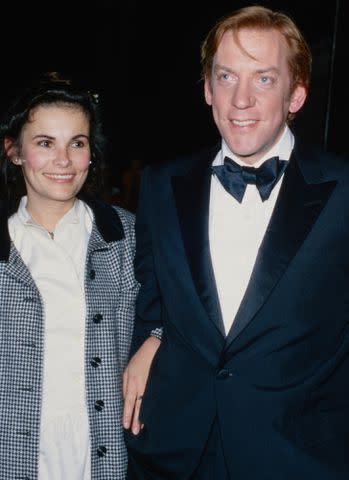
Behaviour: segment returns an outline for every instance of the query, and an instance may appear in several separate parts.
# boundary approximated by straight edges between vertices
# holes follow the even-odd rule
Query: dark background
[[[207,1],[179,1],[175,2],[149,2],[135,1],[119,5],[114,1],[102,1],[78,6],[68,2],[51,2],[44,5],[33,4],[29,7],[17,5],[9,6],[3,13],[1,30],[2,36],[2,92],[0,96],[0,109],[4,108],[14,89],[39,72],[50,70],[59,71],[74,78],[99,94],[102,104],[106,134],[110,143],[108,158],[114,185],[119,184],[121,173],[136,157],[145,163],[160,162],[178,153],[192,151],[213,143],[219,138],[203,96],[203,86],[200,80],[200,45],[208,31],[219,18],[235,9],[253,3],[242,1]],[[307,141],[321,143],[327,150],[348,154],[346,115],[349,103],[348,83],[346,71],[347,43],[346,29],[348,6],[344,0],[329,2],[321,7],[319,2],[285,1],[261,1],[260,4],[283,11],[291,16],[303,32],[311,47],[314,57],[311,91],[308,101],[294,124],[294,130],[304,136]]]

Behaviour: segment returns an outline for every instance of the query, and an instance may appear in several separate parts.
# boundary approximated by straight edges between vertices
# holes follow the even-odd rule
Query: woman
[[[132,267],[134,246],[133,216],[124,210],[100,202],[95,196],[101,177],[102,147],[103,141],[96,99],[88,92],[76,90],[69,81],[61,80],[55,75],[25,92],[10,108],[0,126],[1,147],[0,156],[2,205],[0,220],[0,451],[0,477],[8,479],[71,480],[124,479],[127,462],[121,423],[122,409],[121,376],[127,360],[134,313],[134,300],[138,290]]]

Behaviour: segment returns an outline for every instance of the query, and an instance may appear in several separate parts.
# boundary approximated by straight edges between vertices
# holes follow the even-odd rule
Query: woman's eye
[[[38,146],[49,147],[50,145],[50,141],[48,140],[41,140],[38,144],[40,145]]]
[[[73,142],[72,145],[75,148],[81,148],[85,147],[86,143],[84,141],[80,140],[77,140]]]

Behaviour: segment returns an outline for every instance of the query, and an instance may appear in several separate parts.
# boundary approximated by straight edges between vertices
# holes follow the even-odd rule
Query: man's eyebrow
[[[226,66],[218,64],[216,64],[213,69],[216,73],[219,70],[223,70],[229,72],[229,73],[233,73],[233,70],[230,68]]]
[[[257,69],[256,72],[257,73],[261,74],[271,72],[278,73],[280,72],[279,68],[278,68],[274,66],[268,66],[264,68]],[[216,64],[213,69],[215,73],[216,72],[220,70],[223,70],[230,73],[234,73],[234,70],[229,67],[220,64]]]
[[[280,71],[277,67],[272,66],[264,68],[258,69],[257,69],[256,73],[260,73],[261,74],[266,73],[273,72],[278,74]]]

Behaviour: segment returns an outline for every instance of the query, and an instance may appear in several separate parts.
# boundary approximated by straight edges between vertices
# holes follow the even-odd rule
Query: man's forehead
[[[285,38],[278,30],[274,29],[243,28],[235,31],[229,30],[224,33],[219,44],[215,55],[216,59],[222,55],[231,53],[233,49],[237,49],[244,54],[255,60],[262,58],[263,60],[274,57],[275,58],[289,54],[289,48]]]

